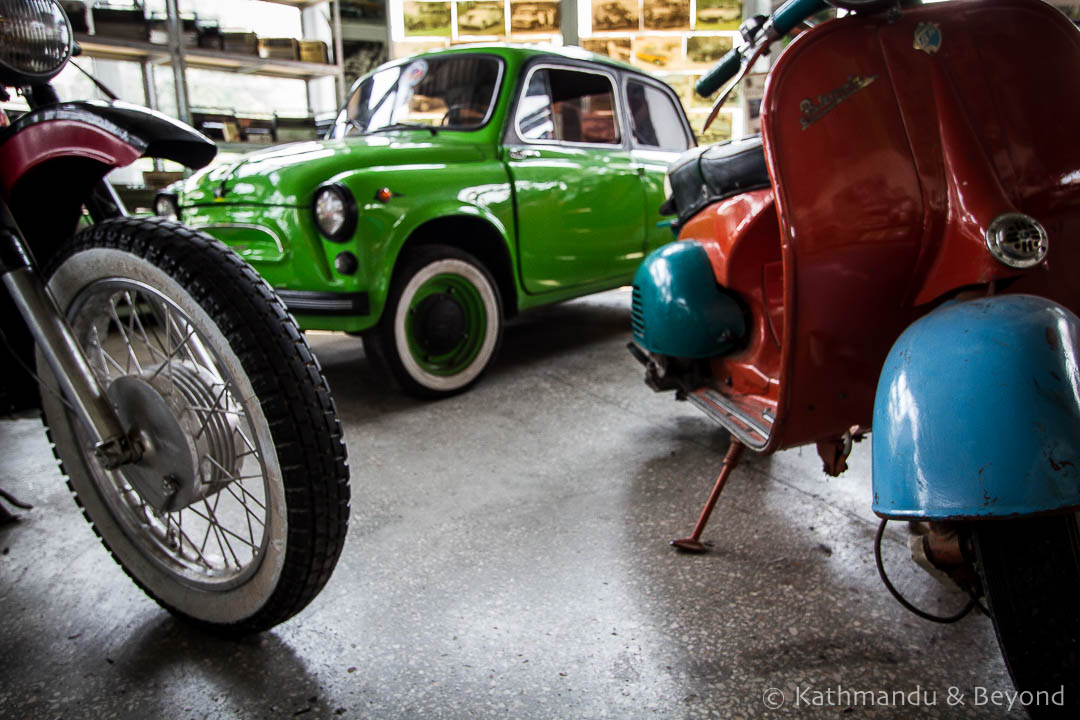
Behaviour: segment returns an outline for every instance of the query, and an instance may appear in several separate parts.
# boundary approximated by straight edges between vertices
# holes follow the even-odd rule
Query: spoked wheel
[[[45,419],[57,455],[86,516],[124,570],[159,604],[179,615],[233,634],[264,630],[300,612],[327,582],[344,543],[349,513],[348,475],[341,429],[319,365],[280,301],[254,271],[224,246],[206,235],[157,219],[126,218],[97,224],[75,236],[54,260],[49,285],[99,381],[126,426],[138,428],[144,452],[139,462],[106,472],[88,453],[87,433],[59,396],[54,378],[39,358]]]
[[[984,521],[971,524],[979,570],[1002,653],[1014,684],[1031,717],[1076,717],[1080,704],[1080,614],[1077,610],[1077,600],[1080,596],[1080,532],[1075,515]]]
[[[406,392],[421,398],[439,398],[462,392],[477,380],[496,355],[502,336],[502,306],[498,288],[489,271],[470,254],[448,246],[432,245],[420,247],[405,257],[392,285],[380,325],[365,337],[365,348],[390,370]]]

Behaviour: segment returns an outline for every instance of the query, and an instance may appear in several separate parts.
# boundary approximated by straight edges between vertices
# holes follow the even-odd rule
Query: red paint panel
[[[106,131],[84,122],[69,120],[53,120],[30,126],[11,137],[0,148],[0,189],[6,197],[18,180],[35,167],[50,160],[62,157],[78,157],[93,160],[112,167],[127,166],[141,155],[140,151]]]
[[[1080,146],[1071,135],[1080,117],[1080,95],[1073,90],[1080,67],[1080,35],[1060,13],[1035,0],[958,1],[905,9],[900,19],[889,22],[885,15],[851,16],[804,33],[784,52],[769,78],[763,103],[763,135],[780,218],[784,303],[776,431],[767,449],[803,444],[842,433],[852,425],[870,426],[875,385],[884,358],[899,333],[914,319],[961,287],[1008,279],[999,289],[1042,293],[1078,310],[1080,283],[1069,270],[1080,260]],[[986,226],[998,214],[1016,209],[1042,220],[1051,236],[1049,262],[1022,273],[1001,265],[988,254],[983,240]],[[932,55],[914,48],[915,28],[926,21],[939,24],[942,48]]]

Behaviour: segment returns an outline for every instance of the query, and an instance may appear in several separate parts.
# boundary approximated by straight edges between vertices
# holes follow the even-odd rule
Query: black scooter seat
[[[770,187],[761,136],[754,135],[703,147],[693,148],[679,156],[668,169],[672,194],[660,209],[662,215],[678,215],[678,224],[683,224],[707,205],[739,193]]]

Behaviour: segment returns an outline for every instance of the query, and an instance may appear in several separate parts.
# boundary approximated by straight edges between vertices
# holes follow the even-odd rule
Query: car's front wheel
[[[424,245],[407,252],[395,273],[381,321],[374,331],[365,336],[365,349],[392,373],[406,392],[419,398],[434,399],[459,393],[475,383],[496,355],[502,337],[502,305],[498,286],[485,266],[472,255],[456,248],[442,245]]]

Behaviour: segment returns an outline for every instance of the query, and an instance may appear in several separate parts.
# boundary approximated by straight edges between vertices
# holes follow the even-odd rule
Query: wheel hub
[[[460,303],[448,291],[429,295],[416,306],[413,324],[416,341],[427,354],[436,356],[445,354],[456,348],[466,336],[467,323],[465,312]]]
[[[109,387],[107,393],[124,425],[136,430],[145,448],[139,462],[124,466],[120,471],[146,502],[158,512],[174,512],[218,491],[238,476],[244,450],[238,427],[238,407],[219,379],[207,369],[187,362],[147,368],[142,374],[119,377]]]

